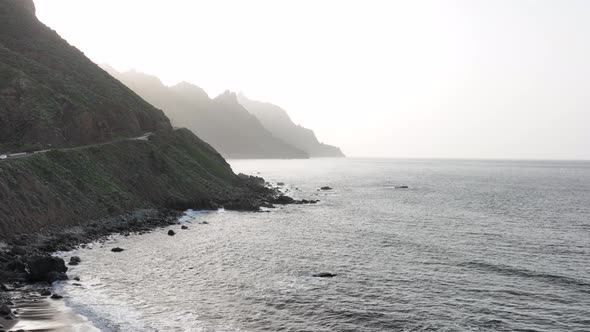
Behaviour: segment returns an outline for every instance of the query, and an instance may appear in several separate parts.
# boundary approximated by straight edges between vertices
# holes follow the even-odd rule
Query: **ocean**
[[[260,213],[220,211],[208,212],[188,211],[181,221],[187,230],[174,226],[143,235],[115,236],[105,243],[64,254],[81,256],[82,264],[70,268],[69,275],[81,277],[77,287],[71,281],[58,286],[67,306],[103,331],[552,331],[590,331],[590,162],[363,159],[277,160],[230,160],[233,171],[262,176],[271,183],[284,182],[284,188],[294,198],[319,199],[318,205],[289,205]],[[312,275],[324,272],[336,274],[334,278],[319,278]],[[116,246],[126,249],[123,253],[110,252]],[[319,190],[323,185],[334,188],[328,191]],[[177,235],[167,236],[169,228]]]

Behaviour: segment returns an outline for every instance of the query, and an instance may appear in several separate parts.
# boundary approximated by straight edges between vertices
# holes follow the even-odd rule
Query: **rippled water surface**
[[[80,276],[82,286],[64,285],[67,304],[107,331],[590,331],[590,164],[581,162],[515,162],[380,160],[357,159],[293,161],[231,161],[234,171],[260,175],[272,182],[284,181],[294,197],[320,199],[317,205],[284,207],[265,213],[210,212],[189,214],[184,218],[188,231],[174,225],[176,236],[166,236],[167,228],[142,236],[118,237],[103,246],[77,251],[84,263],[71,269],[70,276]],[[314,278],[313,273],[330,272],[338,275],[333,278]],[[127,249],[120,254],[109,251],[115,245]],[[326,184],[335,189],[328,192],[316,190]],[[405,184],[409,189],[394,189]]]

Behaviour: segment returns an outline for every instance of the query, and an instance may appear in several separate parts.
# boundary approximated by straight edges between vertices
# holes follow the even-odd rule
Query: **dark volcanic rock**
[[[183,226],[182,224],[181,229],[186,230],[188,229],[188,226],[184,225]]]
[[[114,252],[118,253],[124,251],[124,249],[119,247],[114,247],[116,248],[112,248],[111,251]]]
[[[0,308],[0,316],[4,316],[11,315],[12,313],[11,309],[6,305],[1,305]]]
[[[265,184],[265,180],[261,177],[254,176],[248,175],[241,173],[239,173],[238,176],[240,179],[244,181],[257,186],[264,186]]]
[[[28,259],[27,264],[29,273],[28,276],[29,281],[34,282],[40,282],[45,281],[50,283],[59,280],[67,279],[65,273],[68,270],[63,259],[57,257],[47,256],[33,256]]]
[[[52,292],[48,289],[44,289],[42,290],[38,293],[42,296],[48,296],[52,295]]]
[[[405,185],[401,186],[397,186],[394,188],[399,189],[408,189],[409,187]]]
[[[248,198],[245,198],[241,199],[235,199],[224,203],[223,206],[226,210],[243,211],[251,211],[255,212],[260,210],[260,203],[256,200]]]
[[[58,300],[56,299],[61,299],[64,297],[58,294],[53,294],[51,297],[51,299]]]
[[[76,256],[72,256],[74,257],[71,257],[69,263],[67,264],[72,265],[78,265],[81,261],[80,257]]]
[[[170,236],[174,236],[176,234],[173,230],[169,230],[167,234]]]
[[[28,252],[27,248],[23,246],[15,246],[11,248],[11,253],[15,254],[13,255],[18,255],[22,256],[27,254]]]
[[[313,274],[312,276],[314,277],[325,278],[331,278],[336,276],[336,274],[334,274],[326,272],[322,272],[322,273]]]
[[[284,195],[280,195],[272,201],[272,203],[280,205],[292,204],[296,201],[294,199],[288,196]]]
[[[331,190],[334,189],[328,186],[324,186],[319,189],[324,190]]]

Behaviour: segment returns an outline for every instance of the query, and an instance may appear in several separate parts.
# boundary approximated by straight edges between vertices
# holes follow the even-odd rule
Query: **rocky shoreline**
[[[0,320],[12,320],[17,318],[11,308],[14,304],[10,298],[10,292],[26,289],[28,285],[33,284],[50,285],[54,282],[68,279],[66,262],[61,258],[52,256],[56,252],[66,252],[96,241],[104,241],[107,237],[117,234],[125,236],[132,234],[143,234],[159,228],[181,224],[178,220],[187,209],[204,210],[215,210],[219,208],[239,211],[262,212],[261,208],[273,208],[277,205],[296,204],[316,204],[317,200],[296,200],[284,194],[279,187],[272,187],[261,178],[240,174],[239,176],[244,182],[249,182],[254,196],[222,201],[192,202],[171,202],[169,207],[157,209],[143,209],[123,214],[119,216],[99,219],[81,225],[56,227],[33,233],[16,235],[0,240]],[[47,291],[47,296],[56,295]],[[80,262],[69,262],[71,266]],[[0,326],[0,332],[4,328]]]

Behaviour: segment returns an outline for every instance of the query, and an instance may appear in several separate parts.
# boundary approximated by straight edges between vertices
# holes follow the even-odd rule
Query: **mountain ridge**
[[[211,99],[202,88],[187,82],[182,82],[171,87],[166,86],[155,76],[143,73],[139,76],[135,70],[119,72],[108,66],[102,65],[105,70],[110,70],[110,74],[151,103],[165,112],[171,119],[174,126],[181,127],[186,127],[217,149],[224,157],[238,159],[265,158],[288,159],[294,158],[301,159],[310,158],[307,153],[279,139],[263,126],[257,118],[249,112],[239,103],[236,93],[228,90]]]
[[[286,111],[280,107],[270,103],[251,100],[246,97],[243,93],[238,93],[238,100],[250,113],[254,114],[270,132],[284,141],[293,145],[305,151],[312,157],[345,157],[340,148],[319,142],[313,130],[304,127],[294,123]]]

